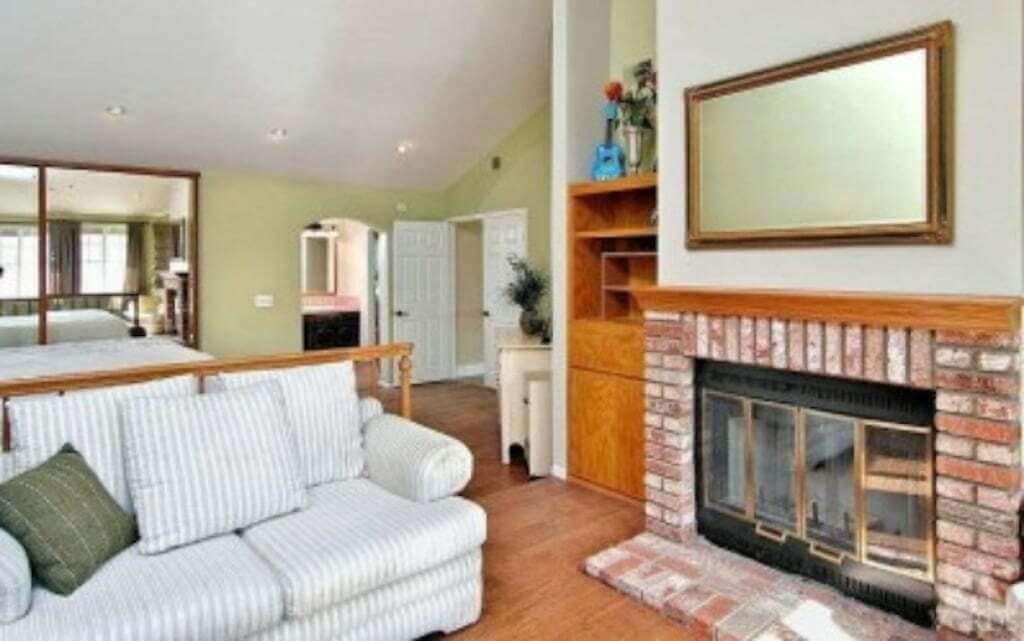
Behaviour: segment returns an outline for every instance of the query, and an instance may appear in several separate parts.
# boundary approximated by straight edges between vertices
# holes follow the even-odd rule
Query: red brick
[[[938,433],[935,439],[935,451],[940,453],[967,459],[973,459],[975,454],[975,441],[972,439],[949,435],[950,434]]]
[[[1021,561],[996,557],[946,542],[941,541],[936,544],[937,558],[941,561],[967,569],[982,575],[986,575],[1012,582],[1018,580],[1021,570]]]
[[[945,369],[937,369],[934,375],[934,384],[938,387],[944,389],[951,389],[1001,395],[1013,395],[1019,390],[1019,383],[1016,376],[997,374],[981,374]]]
[[[1021,553],[1021,541],[1019,537],[1005,537],[992,534],[983,531],[978,533],[977,548],[982,551],[1002,558],[1013,559],[1020,559]]]
[[[935,340],[939,343],[965,346],[1011,348],[1018,344],[1016,335],[1011,333],[975,331],[943,330],[937,330]]]
[[[943,475],[1009,490],[1019,488],[1020,484],[1021,472],[1020,468],[1012,468],[975,462],[942,455],[937,455],[936,460],[936,473]]]
[[[696,343],[697,339],[696,332],[696,321],[695,317],[692,313],[688,313],[683,316],[681,327],[680,341],[681,345],[681,351],[684,355],[693,356],[696,354]]]
[[[951,414],[941,412],[936,414],[935,423],[936,429],[940,431],[981,440],[1006,444],[1016,444],[1021,438],[1021,427],[1017,424]]]
[[[973,414],[975,410],[975,401],[974,397],[968,394],[947,391],[940,389],[936,395],[936,409],[942,412],[949,412],[959,414]]]
[[[738,604],[735,600],[723,595],[717,595],[693,612],[693,616],[694,622],[698,628],[702,628],[707,631],[712,631],[719,622],[730,614],[737,608]]]
[[[681,324],[674,322],[669,322],[653,321],[647,320],[644,324],[644,328],[645,336],[650,337],[661,337],[674,338],[678,339],[682,337],[683,331]]]
[[[969,570],[953,565],[946,563],[938,563],[936,567],[936,577],[938,581],[957,587],[964,590],[970,590],[974,587],[976,575]]]
[[[933,366],[932,333],[928,330],[913,329],[910,333],[909,357],[910,363],[909,381],[911,385],[919,387],[931,387],[933,383]]]
[[[850,325],[845,327],[845,335],[843,361],[843,369],[846,376],[857,378],[863,376],[864,366],[863,335],[863,327],[856,325]]]
[[[999,511],[1016,513],[1020,511],[1024,501],[1021,492],[1015,491],[1005,491],[981,486],[983,487],[977,487],[977,494],[976,501],[978,505]]]
[[[973,365],[974,359],[974,351],[968,348],[954,347],[937,347],[934,352],[934,356],[935,364],[944,367],[951,367],[961,369],[968,369]]]
[[[864,377],[870,380],[879,381],[885,381],[886,363],[885,329],[877,327],[867,327],[864,331]]]
[[[973,528],[943,520],[936,521],[936,534],[939,539],[951,542],[964,547],[973,547],[975,543],[976,532]]]
[[[645,562],[643,558],[635,556],[629,556],[611,564],[600,572],[602,580],[612,581],[619,578],[624,574],[637,568]]]
[[[1020,454],[1017,449],[1002,445],[987,443],[980,443],[977,447],[975,454],[978,461],[1008,466],[1019,466],[1021,462]]]
[[[984,371],[993,371],[997,372],[1016,371],[1018,366],[1016,355],[1012,353],[1002,352],[983,351],[978,356],[978,369]]]
[[[936,611],[939,626],[937,641],[976,641],[972,634],[974,627],[974,618],[970,613],[944,605],[939,605]]]
[[[940,496],[945,497],[959,501],[971,503],[975,501],[975,491],[976,485],[945,477],[940,477],[936,479],[936,493]]]
[[[984,576],[978,578],[977,583],[975,588],[975,592],[990,599],[1001,602],[1005,602],[1007,592],[1011,584],[991,577]]]
[[[714,316],[709,318],[709,345],[710,355],[713,359],[720,360],[724,360],[725,356],[725,338],[724,319],[718,316]]]
[[[976,407],[975,411],[978,416],[995,420],[1012,421],[1017,421],[1019,418],[1019,403],[1015,400],[1009,400],[990,397],[980,397],[976,399]]]

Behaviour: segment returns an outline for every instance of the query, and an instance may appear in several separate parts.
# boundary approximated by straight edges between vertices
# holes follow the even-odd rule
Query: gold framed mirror
[[[952,212],[948,193],[950,161],[947,77],[953,24],[945,22],[881,40],[685,90],[687,145],[687,248],[698,249],[722,247],[905,243],[950,243],[953,231]]]

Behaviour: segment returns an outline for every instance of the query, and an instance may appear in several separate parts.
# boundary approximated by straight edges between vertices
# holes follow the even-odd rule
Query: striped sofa
[[[396,416],[384,414],[378,401],[364,398],[360,405],[368,473],[355,479],[327,483],[311,488],[306,509],[258,524],[235,534],[218,536],[155,555],[143,555],[133,546],[106,563],[89,581],[69,597],[57,596],[40,587],[26,585],[7,594],[0,589],[0,621],[6,611],[31,598],[29,613],[0,627],[0,641],[323,641],[408,640],[436,632],[451,632],[475,622],[480,617],[483,591],[481,549],[486,536],[486,515],[479,506],[456,496],[470,479],[473,457],[460,442]],[[20,546],[0,530],[0,577],[19,565]],[[8,453],[0,455],[0,474],[5,478],[13,467]]]

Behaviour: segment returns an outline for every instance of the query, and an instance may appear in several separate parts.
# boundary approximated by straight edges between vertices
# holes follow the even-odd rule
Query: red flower
[[[604,85],[604,93],[608,100],[612,102],[620,102],[623,95],[623,86],[621,82],[617,81],[610,81]]]

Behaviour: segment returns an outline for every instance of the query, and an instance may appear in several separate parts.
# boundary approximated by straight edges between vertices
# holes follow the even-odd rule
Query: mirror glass
[[[710,232],[920,223],[927,221],[927,150],[926,51],[916,50],[705,100],[700,106],[701,228]]]
[[[192,181],[187,178],[118,172],[55,168],[47,170],[47,343],[60,343],[139,336],[166,336],[191,344],[195,300],[190,273],[189,230],[192,224]]]
[[[335,267],[334,250],[337,236],[332,232],[314,231],[305,231],[302,237],[302,289],[304,294],[318,294],[333,293],[335,289]]]
[[[0,164],[0,347],[19,347],[38,344],[39,336],[39,237],[38,204],[39,170],[34,167]]]

